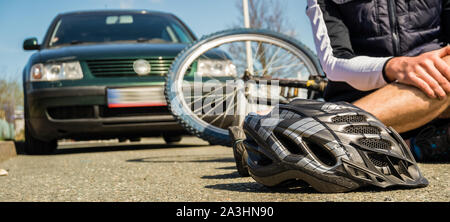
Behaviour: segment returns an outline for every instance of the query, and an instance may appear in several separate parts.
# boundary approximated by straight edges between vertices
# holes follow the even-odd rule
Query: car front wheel
[[[164,141],[168,144],[173,144],[181,141],[182,137],[183,136],[177,135],[163,135],[163,137]]]
[[[25,150],[26,154],[33,155],[42,155],[54,153],[57,147],[57,142],[58,141],[54,140],[48,142],[44,141],[42,141],[33,137],[29,131],[29,127],[25,126]]]

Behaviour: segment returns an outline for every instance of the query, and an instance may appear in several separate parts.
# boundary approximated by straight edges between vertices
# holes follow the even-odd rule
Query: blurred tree
[[[13,82],[5,80],[0,80],[0,104],[12,103],[16,105],[21,105],[23,102],[23,95],[22,88],[21,84],[17,82]]]
[[[0,112],[1,115],[0,118],[5,118],[8,122],[11,119],[14,112],[14,108],[17,106],[23,106],[23,93],[21,84],[17,81],[8,80],[2,79],[0,79],[0,110],[3,112]]]
[[[267,29],[285,34],[294,37],[296,33],[287,16],[286,9],[287,6],[284,1],[280,0],[248,0],[250,23],[251,28],[263,29]],[[244,21],[242,10],[243,10],[243,4],[242,0],[236,0],[236,8],[240,11],[237,22],[232,26],[237,27],[243,27]]]
[[[286,1],[278,0],[248,0],[248,4],[250,27],[256,29],[267,29],[293,37],[297,36],[295,30],[289,21],[286,11]],[[277,72],[283,73],[297,73],[296,66],[290,64],[291,61],[295,61],[295,58],[291,58],[290,55],[282,59],[280,55],[287,55],[280,52],[280,48],[268,44],[253,42],[250,47],[253,53],[252,57],[254,58],[253,64],[255,72],[254,75],[262,76],[271,75]],[[226,50],[232,55],[234,63],[238,68],[238,73],[244,73],[239,68],[243,67],[247,68],[246,47],[243,42],[242,44],[230,44]],[[236,0],[236,9],[240,11],[237,21],[232,26],[233,28],[244,27],[243,2],[242,0]],[[288,70],[290,66],[293,70]],[[283,69],[280,67],[286,67]]]

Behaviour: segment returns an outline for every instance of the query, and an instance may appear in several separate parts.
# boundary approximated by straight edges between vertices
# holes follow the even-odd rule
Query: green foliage
[[[19,81],[8,80],[4,79],[5,75],[1,75],[0,78],[0,140],[13,140],[15,136],[14,127],[14,111],[17,106],[23,106],[23,92],[21,84]]]
[[[13,140],[15,136],[14,128],[13,124],[11,124],[7,122],[4,120],[0,119],[0,140]]]
[[[22,87],[20,83],[16,81],[9,81],[2,79],[0,79],[0,103],[2,110],[5,104],[6,105],[11,105],[14,107],[19,105],[23,106],[23,92]]]

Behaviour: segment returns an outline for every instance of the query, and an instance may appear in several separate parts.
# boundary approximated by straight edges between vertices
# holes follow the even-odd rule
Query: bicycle
[[[230,146],[232,141],[228,132],[228,127],[240,125],[247,114],[267,109],[279,103],[286,103],[295,98],[322,99],[327,80],[322,71],[318,60],[312,51],[298,40],[280,33],[266,30],[244,28],[221,31],[204,37],[185,48],[174,61],[166,77],[165,94],[168,106],[177,121],[189,132],[207,141],[211,144]]]

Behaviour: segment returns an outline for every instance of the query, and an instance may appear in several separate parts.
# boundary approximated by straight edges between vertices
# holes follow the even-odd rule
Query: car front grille
[[[63,106],[59,107],[48,107],[47,111],[50,117],[57,120],[72,119],[79,119],[94,118],[95,116],[94,111],[94,107],[92,106]]]
[[[138,107],[116,108],[109,108],[106,106],[99,106],[99,116],[104,118],[115,117],[122,117],[141,116],[162,115],[170,115],[170,113],[167,106],[155,107]]]
[[[55,120],[63,120],[86,119],[110,118],[131,117],[142,117],[156,115],[170,115],[170,111],[169,111],[167,106],[143,107],[137,107],[115,108],[109,108],[103,105],[98,105],[98,114],[95,113],[96,106],[70,106],[48,107],[47,112],[50,117]]]
[[[147,75],[156,75],[161,76],[166,75],[174,59],[173,57],[155,57],[153,58],[137,58],[115,59],[108,59],[90,60],[86,60],[88,67],[93,75],[97,77],[111,77],[138,76],[138,74],[134,71],[133,66],[134,61],[141,59],[148,61],[151,67],[151,72]]]

